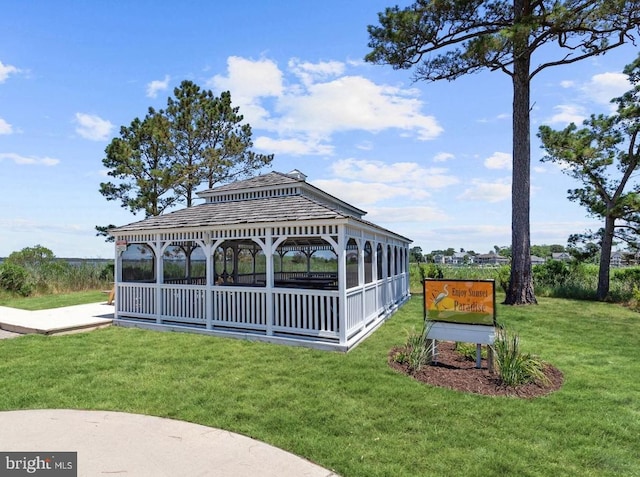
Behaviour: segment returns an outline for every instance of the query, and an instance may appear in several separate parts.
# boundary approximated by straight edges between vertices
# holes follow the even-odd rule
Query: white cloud
[[[251,102],[260,97],[278,97],[282,95],[284,90],[283,75],[276,62],[267,59],[253,60],[232,56],[227,59],[227,76],[216,75],[205,83],[209,87],[214,88],[218,91],[231,91],[233,101]]]
[[[511,188],[510,179],[499,180],[494,182],[488,182],[478,179],[472,180],[472,187],[466,189],[462,194],[458,196],[458,199],[463,200],[480,201],[485,202],[494,203],[509,199],[511,196]]]
[[[345,74],[347,67],[357,67],[350,64],[333,61],[313,63],[293,59],[288,62],[288,69],[284,71],[273,61],[267,59],[253,60],[234,56],[227,59],[227,75],[215,75],[206,85],[217,91],[230,90],[234,103],[254,129],[263,129],[273,132],[285,145],[299,141],[310,141],[309,150],[317,149],[317,145],[329,143],[333,133],[358,130],[374,133],[390,129],[396,129],[422,140],[430,140],[440,135],[443,130],[434,117],[422,113],[423,103],[419,98],[420,93],[417,89],[405,88],[377,84],[361,76]]]
[[[441,153],[436,154],[433,159],[434,162],[445,162],[449,160],[456,158],[453,154],[444,152],[439,152]]]
[[[95,141],[100,141],[108,139],[110,134],[114,127],[112,123],[107,120],[103,119],[96,115],[92,115],[83,113],[75,113],[75,120],[78,125],[76,128],[76,132],[83,138]]]
[[[532,243],[539,244],[566,244],[568,237],[577,232],[586,230],[599,228],[602,224],[596,221],[589,221],[586,220],[582,221],[550,222],[540,222],[532,221],[531,226],[531,237]]]
[[[303,140],[295,138],[283,139],[275,139],[264,136],[260,136],[254,140],[254,148],[269,154],[287,154],[296,156],[301,155],[329,155],[333,154],[334,148],[330,145],[324,143],[307,140]]]
[[[564,80],[560,82],[560,86],[563,88],[571,88],[575,87],[576,84],[575,81],[571,80]]]
[[[282,116],[274,122],[275,128],[278,132],[285,133],[291,130],[303,131],[308,134],[329,136],[338,131],[361,130],[375,133],[388,129],[398,129],[415,134],[419,140],[430,140],[440,135],[443,130],[434,117],[423,115],[420,111],[423,103],[417,99],[417,91],[376,84],[362,76],[344,76],[329,82],[312,84],[301,93],[286,94],[278,103]]]
[[[608,72],[595,75],[586,83],[581,88],[587,97],[593,101],[602,104],[609,104],[612,99],[620,96],[625,92],[631,88],[627,75],[622,73]]]
[[[12,161],[18,165],[35,165],[54,166],[58,164],[60,160],[48,157],[30,157],[24,156],[14,153],[0,153],[0,162],[6,159]]]
[[[159,91],[167,91],[169,84],[170,76],[166,75],[163,80],[154,80],[147,84],[147,89],[146,96],[152,98],[156,98]]]
[[[492,156],[488,157],[484,162],[485,167],[489,169],[512,169],[512,158],[511,154],[507,153],[499,152],[495,152]]]
[[[367,151],[372,150],[374,146],[372,145],[374,144],[369,141],[364,141],[356,145],[356,146],[358,149]]]
[[[206,82],[206,86],[219,92],[230,91],[233,105],[239,107],[241,113],[249,124],[256,128],[265,127],[271,113],[261,104],[263,98],[281,97],[284,89],[283,74],[275,61],[265,59],[256,61],[234,56],[230,56],[227,61],[227,76],[216,75]]]
[[[3,83],[9,76],[9,75],[17,73],[21,71],[16,67],[11,65],[4,65],[0,60],[0,83]]]
[[[345,64],[341,62],[335,61],[314,63],[306,62],[300,62],[298,58],[293,58],[288,62],[288,67],[307,87],[315,82],[326,80],[332,77],[336,77],[344,74],[345,68]]]
[[[576,105],[558,105],[553,108],[557,112],[546,122],[550,124],[558,124],[567,125],[573,122],[574,123],[580,125],[587,116],[583,107]]]
[[[501,113],[492,118],[481,118],[476,121],[480,123],[485,124],[492,123],[497,121],[501,121],[506,119],[510,119],[513,115],[510,113]]]
[[[386,183],[378,182],[346,181],[339,179],[333,179],[329,180],[317,180],[312,182],[313,185],[338,198],[357,207],[361,207],[382,201],[401,197],[419,199],[428,197],[429,193],[423,190],[413,190],[402,185],[391,185]]]
[[[445,212],[435,207],[425,206],[410,206],[406,207],[380,207],[372,208],[364,218],[375,223],[391,223],[408,222],[412,223],[421,222],[429,222],[447,220],[448,216]]]
[[[351,159],[335,161],[331,167],[332,173],[343,179],[351,179],[369,181],[375,183],[397,183],[408,189],[414,189],[418,187],[422,190],[430,188],[435,189],[442,188],[459,183],[457,176],[449,175],[447,168],[425,168],[414,162],[401,162],[389,164],[379,161],[371,161]]]
[[[14,133],[12,125],[5,121],[4,119],[0,118],[0,135],[8,135]]]

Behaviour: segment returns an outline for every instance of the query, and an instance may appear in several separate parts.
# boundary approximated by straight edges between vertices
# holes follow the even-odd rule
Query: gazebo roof
[[[245,180],[223,185],[197,193],[208,202],[158,216],[152,217],[126,225],[110,229],[112,235],[123,233],[172,229],[188,227],[193,228],[219,227],[237,224],[258,224],[320,220],[328,222],[351,219],[365,225],[379,229],[408,241],[410,240],[361,218],[366,212],[343,201],[307,183],[305,175],[295,170],[288,174],[272,172]]]
[[[301,196],[287,196],[283,197],[273,197],[240,201],[201,204],[119,227],[110,230],[120,232],[183,227],[208,227],[235,224],[260,223],[290,221],[315,220],[315,219],[332,220],[346,218],[346,216],[332,209],[309,198]]]
[[[287,174],[274,171],[268,173],[250,178],[245,180],[237,181],[212,188],[197,193],[198,196],[204,197],[213,193],[255,189],[276,186],[280,186],[290,184],[297,184],[301,182],[305,182],[306,176],[300,175],[299,171],[293,171]]]

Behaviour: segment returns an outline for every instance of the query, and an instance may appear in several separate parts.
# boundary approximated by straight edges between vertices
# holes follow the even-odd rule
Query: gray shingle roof
[[[290,184],[294,184],[305,181],[295,178],[279,172],[271,172],[266,174],[235,182],[219,186],[199,192],[198,195],[205,195],[214,192],[225,192],[256,188]]]
[[[288,221],[296,221],[320,219],[327,220],[346,218],[344,214],[304,196],[288,196],[219,203],[205,203],[147,219],[112,229],[113,232],[122,232],[172,228],[179,227],[208,227],[235,224],[262,223]]]

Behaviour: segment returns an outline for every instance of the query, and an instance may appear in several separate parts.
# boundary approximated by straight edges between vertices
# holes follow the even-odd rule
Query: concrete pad
[[[91,477],[101,475],[117,475],[143,477],[215,476],[220,477],[339,477],[335,473],[285,451],[247,437],[226,431],[185,422],[142,415],[102,411],[55,410],[0,411],[0,449],[4,452],[78,452],[78,477]]]
[[[114,314],[114,307],[103,303],[88,304],[34,311],[28,311],[5,307],[0,307],[0,329],[16,333],[22,333],[57,334],[79,332],[109,326],[112,322]]]

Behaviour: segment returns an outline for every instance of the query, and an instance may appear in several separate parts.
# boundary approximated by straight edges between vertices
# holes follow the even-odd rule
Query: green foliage
[[[159,215],[180,201],[191,207],[196,188],[203,183],[211,187],[216,183],[252,175],[254,171],[270,164],[274,156],[252,153],[251,127],[244,122],[238,107],[232,107],[230,93],[225,91],[217,98],[210,90],[203,90],[191,81],[184,81],[174,91],[174,98],[168,98],[166,110],[149,109],[144,119],[135,118],[129,126],[121,126],[119,137],[114,138],[105,150],[106,156],[102,161],[113,181],[100,183],[100,192],[108,201],[116,201],[133,213],[143,211],[146,217]],[[109,226],[96,226],[97,234],[105,236]]]
[[[520,352],[520,340],[519,335],[504,328],[499,328],[496,332],[496,336],[494,344],[495,357],[498,373],[501,380],[506,386],[516,386],[536,382],[545,383],[548,381],[544,373],[544,362],[537,358],[527,353]]]
[[[253,146],[251,126],[245,122],[237,107],[232,106],[230,93],[226,91],[215,97],[210,90],[201,90],[199,86],[190,81],[185,80],[174,91],[174,97],[167,100],[166,117],[169,123],[170,139],[176,159],[176,171],[181,179],[174,184],[174,189],[184,200],[187,206],[191,206],[195,188],[204,183],[211,188],[217,183],[229,181],[250,175],[256,170],[269,165],[273,159],[273,155],[256,154],[250,150]]]
[[[630,308],[636,311],[640,312],[640,286],[634,284],[632,292],[632,297],[629,303]]]
[[[404,348],[397,353],[394,358],[398,363],[407,365],[409,373],[412,374],[418,371],[431,362],[433,358],[433,340],[428,340],[427,335],[430,327],[430,323],[425,321],[422,330],[417,333],[414,328],[409,334]]]
[[[476,361],[477,357],[477,344],[469,343],[455,342],[455,350],[468,361]],[[485,359],[487,358],[487,348],[482,346],[481,353],[481,357]]]
[[[2,271],[2,278],[0,278],[0,289],[24,296],[35,294],[43,294],[108,288],[113,280],[113,265],[102,266],[85,262],[78,265],[72,265],[64,260],[56,258],[52,251],[39,245],[11,253],[0,267]]]
[[[409,251],[409,258],[410,262],[414,262],[419,263],[424,262],[424,255],[422,249],[418,246],[413,246]]]
[[[442,266],[432,263],[426,264],[420,264],[419,267],[421,279],[423,280],[426,278],[441,278],[445,275],[443,275]]]
[[[34,289],[29,272],[23,267],[13,263],[7,262],[0,265],[0,288],[13,293],[23,296],[27,296],[31,295]]]
[[[102,161],[108,172],[106,173],[117,181],[100,183],[100,192],[108,201],[120,201],[122,206],[134,213],[143,211],[146,217],[158,215],[177,202],[178,198],[173,189],[175,183],[178,179],[175,163],[174,150],[170,137],[169,122],[162,112],[149,108],[146,116],[142,121],[136,117],[128,127],[120,127],[120,137],[114,138],[105,150],[106,156]],[[107,227],[97,227],[98,234],[104,234]]]
[[[553,253],[559,253],[565,251],[565,247],[562,245],[555,244],[553,245],[531,245],[531,254],[538,257],[545,258],[551,258]]]
[[[613,271],[612,278],[615,281],[620,282],[624,286],[634,289],[640,286],[640,267],[635,267],[631,268],[617,269]]]
[[[625,70],[634,88],[622,96],[611,101],[618,104],[617,113],[609,116],[593,115],[583,122],[584,127],[579,129],[573,122],[563,130],[557,131],[547,126],[541,126],[538,135],[547,154],[542,160],[561,164],[563,172],[581,183],[580,187],[568,191],[569,200],[578,202],[591,215],[602,220],[602,229],[596,233],[578,235],[571,238],[573,242],[590,240],[598,236],[600,248],[600,271],[597,292],[598,299],[605,300],[609,294],[610,278],[609,269],[611,253],[614,238],[630,243],[635,243],[640,222],[640,197],[638,193],[639,185],[634,174],[640,169],[640,96],[640,61],[636,60],[632,65],[628,65]]]
[[[550,260],[542,264],[533,266],[534,282],[537,288],[538,284],[542,286],[551,286],[551,287],[564,284],[571,273],[566,262],[555,260]]]
[[[496,280],[502,290],[506,295],[508,292],[509,284],[510,282],[511,268],[509,265],[502,265],[497,271]]]
[[[7,263],[18,265],[22,267],[34,270],[51,263],[55,258],[55,256],[51,250],[40,245],[34,245],[36,246],[23,248],[22,250],[16,252],[12,252],[4,262]]]
[[[387,64],[397,69],[414,69],[414,79],[428,81],[453,80],[482,70],[501,71],[511,76],[513,91],[513,158],[512,207],[514,211],[530,211],[530,102],[531,80],[546,68],[569,64],[604,53],[625,43],[626,37],[640,25],[640,10],[635,2],[612,2],[584,0],[538,1],[527,0],[513,3],[507,0],[485,1],[453,1],[419,0],[407,6],[388,8],[378,15],[379,25],[368,25],[370,51],[364,60],[378,64]],[[514,304],[535,303],[529,263],[530,220],[521,213],[513,215],[512,274],[505,303]],[[531,61],[538,50],[544,50],[547,62],[539,63]],[[559,52],[556,58],[548,47],[553,44]]]

